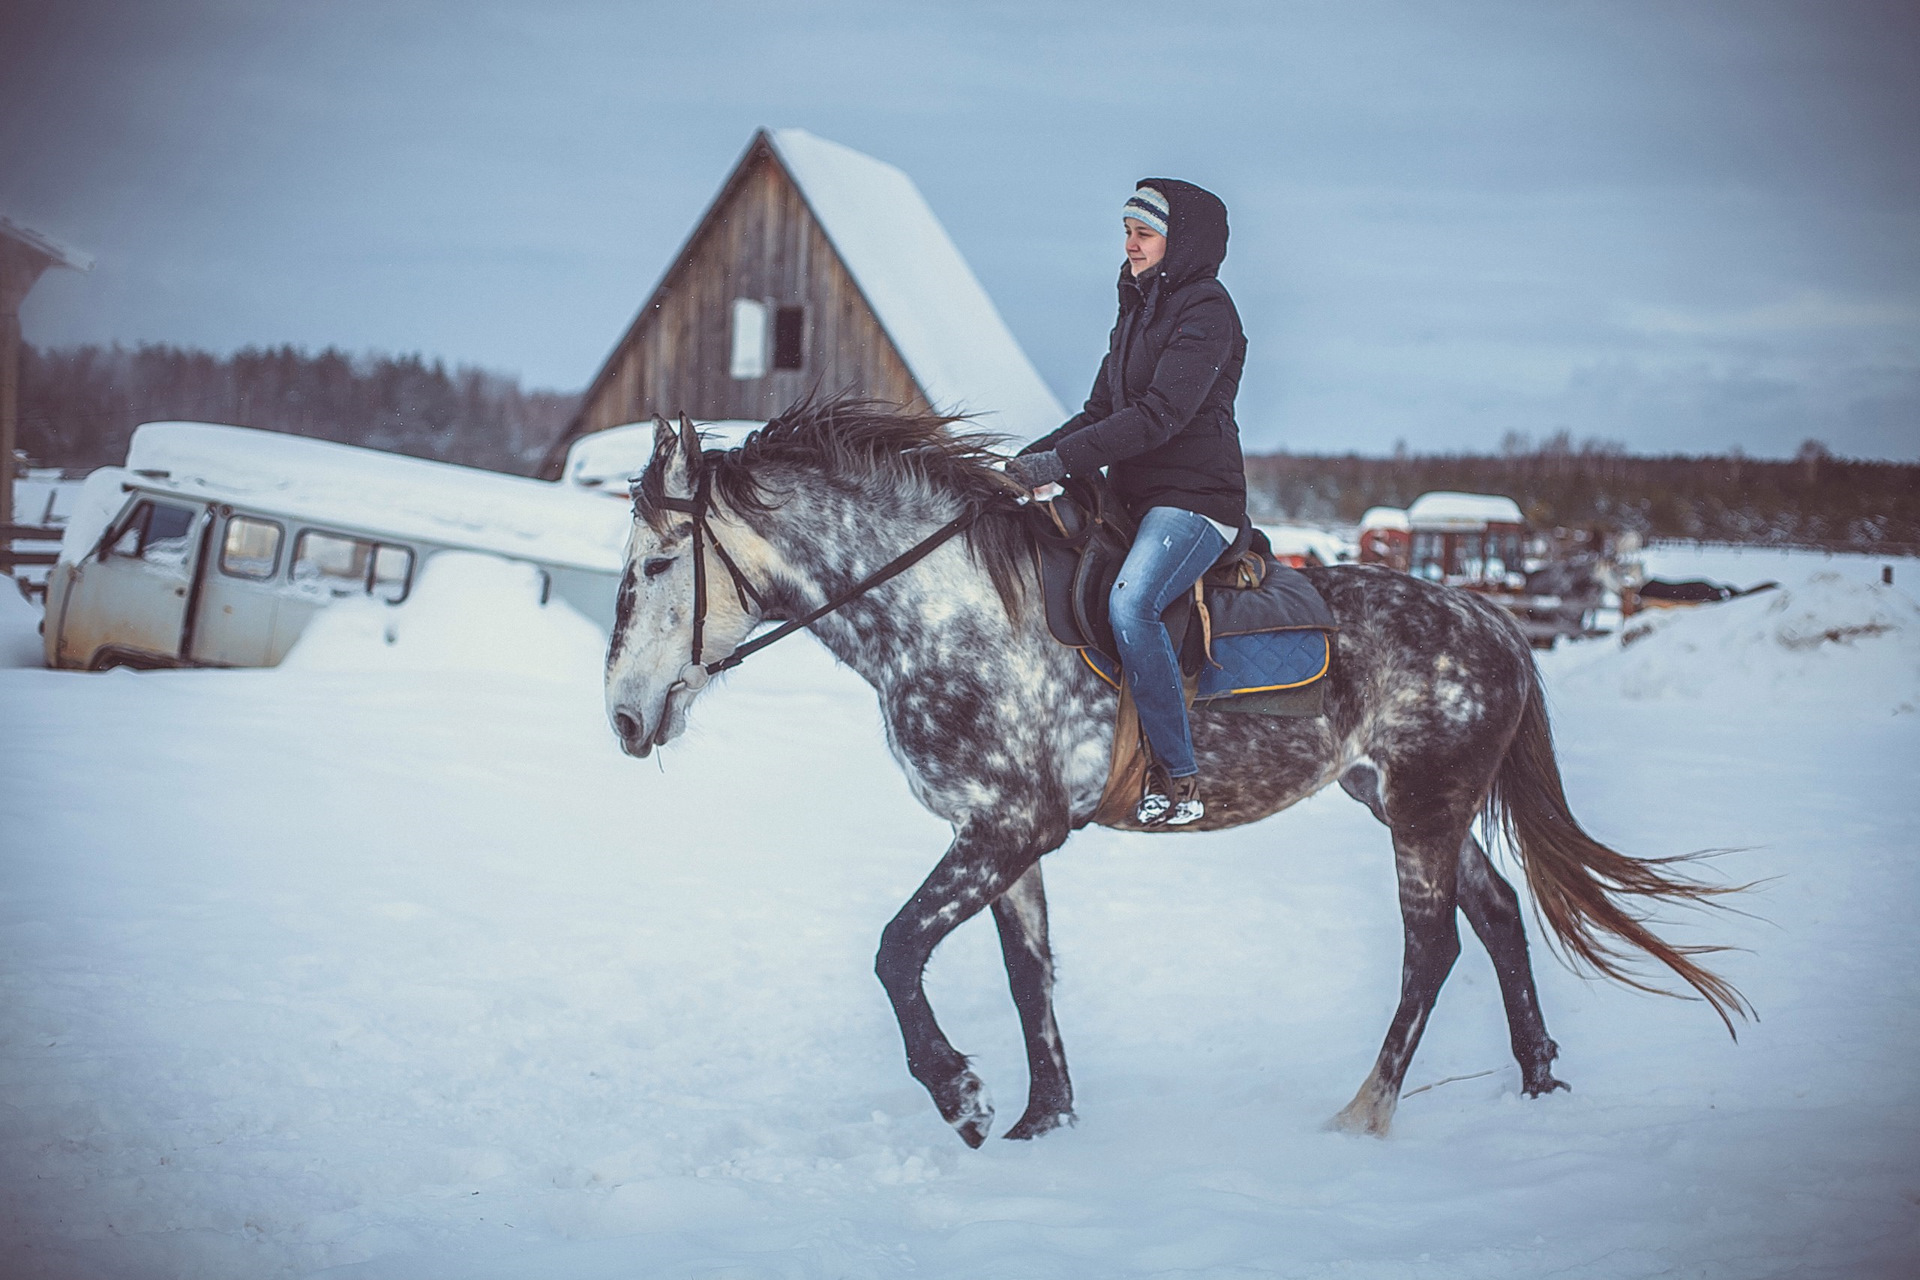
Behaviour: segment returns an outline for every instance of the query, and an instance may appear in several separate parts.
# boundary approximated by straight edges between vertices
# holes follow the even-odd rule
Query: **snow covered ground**
[[[870,960],[882,925],[945,847],[945,829],[915,805],[885,752],[869,691],[804,638],[774,648],[725,680],[659,763],[620,756],[599,707],[599,636],[561,605],[540,611],[514,570],[471,557],[435,566],[402,609],[333,610],[282,670],[88,675],[32,670],[34,609],[1,591],[0,769],[0,1275],[69,1277],[1219,1277],[1912,1277],[1920,1249],[1920,809],[1913,786],[1920,755],[1920,562],[1900,561],[1890,590],[1870,559],[1661,549],[1652,572],[1784,582],[1786,590],[1666,618],[1630,647],[1598,641],[1544,655],[1561,756],[1575,808],[1604,840],[1648,855],[1727,846],[1718,873],[1764,883],[1735,915],[1677,923],[1673,936],[1740,946],[1720,961],[1761,1011],[1734,1045],[1705,1007],[1580,980],[1535,947],[1544,1005],[1572,1094],[1519,1097],[1492,969],[1470,937],[1409,1079],[1393,1137],[1383,1142],[1322,1131],[1367,1070],[1396,998],[1399,934],[1386,833],[1337,791],[1253,828],[1176,840],[1087,831],[1048,861],[1062,1022],[1083,1120],[1039,1142],[964,1149],[910,1079]],[[1012,1119],[1023,1101],[1023,1060],[990,924],[963,927],[931,966],[931,998]]]

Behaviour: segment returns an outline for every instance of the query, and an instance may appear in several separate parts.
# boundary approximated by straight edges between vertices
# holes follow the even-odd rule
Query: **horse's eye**
[[[643,565],[643,573],[649,578],[654,578],[664,573],[671,568],[674,563],[674,559],[670,557],[657,557],[646,560]]]

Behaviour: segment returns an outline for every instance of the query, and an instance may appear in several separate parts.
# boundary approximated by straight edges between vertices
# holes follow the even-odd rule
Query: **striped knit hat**
[[[1159,191],[1149,186],[1141,186],[1136,189],[1123,207],[1122,220],[1132,219],[1139,222],[1163,237],[1167,235],[1168,220],[1170,207],[1167,198]]]

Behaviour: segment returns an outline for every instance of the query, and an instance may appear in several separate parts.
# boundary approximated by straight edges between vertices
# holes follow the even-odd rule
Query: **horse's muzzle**
[[[683,728],[688,701],[708,683],[709,673],[697,664],[689,664],[667,691],[661,705],[659,716],[651,731],[647,731],[645,717],[622,705],[612,714],[612,724],[625,752],[637,758],[646,758],[655,746],[662,746]]]
[[[642,722],[624,710],[616,712],[612,718],[613,726],[625,752],[637,758],[645,758],[654,746],[652,734],[644,734]]]

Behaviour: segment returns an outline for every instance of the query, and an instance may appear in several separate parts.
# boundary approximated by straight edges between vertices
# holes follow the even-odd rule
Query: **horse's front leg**
[[[1030,1139],[1074,1122],[1071,1084],[1052,1004],[1053,969],[1047,927],[1047,908],[1040,864],[1036,862],[992,904],[1013,997],[1021,1021],[1031,1077],[1025,1113],[1004,1136],[1010,1139]]]
[[[983,1084],[942,1032],[925,997],[923,971],[935,947],[957,926],[999,898],[1033,867],[1042,853],[1062,842],[1064,830],[1049,842],[1035,832],[975,819],[963,824],[944,858],[884,930],[875,968],[892,1004],[901,1030],[910,1072],[929,1092],[941,1115],[970,1146],[978,1147],[988,1134],[994,1111]]]

